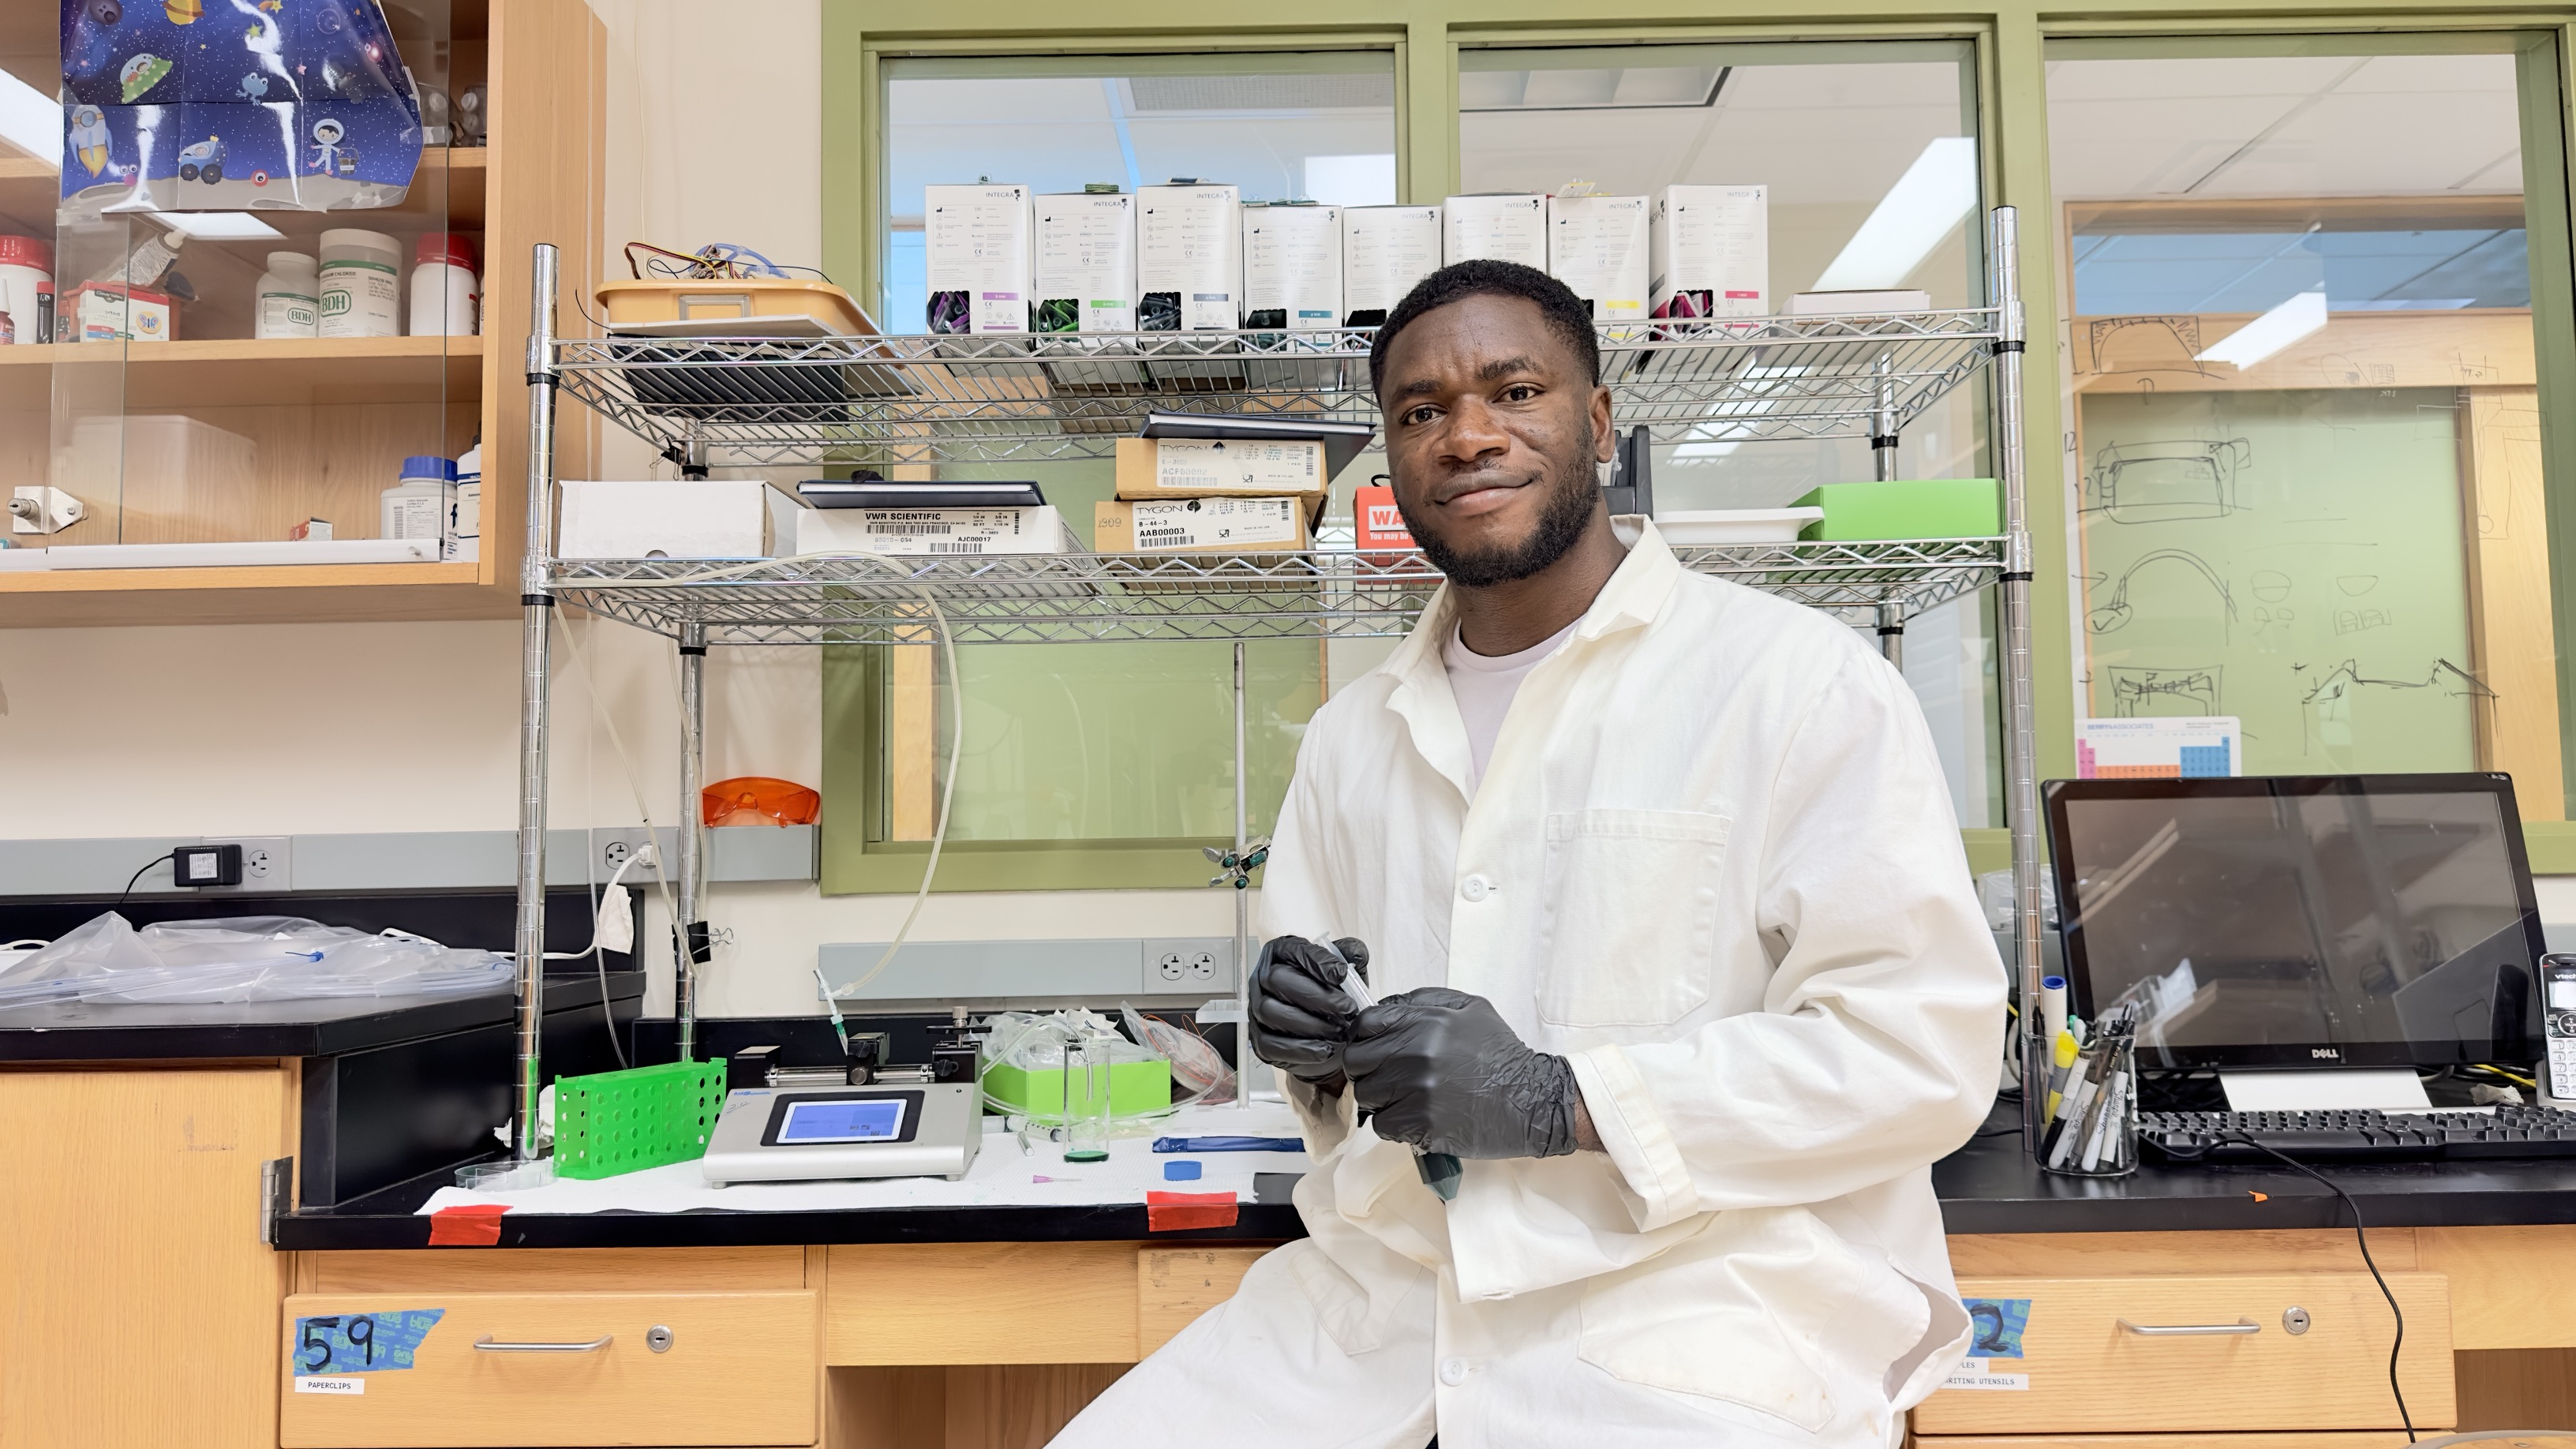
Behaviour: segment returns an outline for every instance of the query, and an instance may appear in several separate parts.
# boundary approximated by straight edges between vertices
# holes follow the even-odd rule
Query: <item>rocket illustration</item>
[[[102,113],[97,106],[84,104],[75,107],[71,112],[67,138],[70,148],[78,161],[93,177],[103,172],[109,162],[111,138]]]

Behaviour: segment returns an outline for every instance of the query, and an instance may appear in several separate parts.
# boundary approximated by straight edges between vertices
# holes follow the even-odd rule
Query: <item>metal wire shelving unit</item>
[[[515,1121],[533,1123],[538,1109],[551,610],[564,603],[671,638],[679,649],[683,725],[675,903],[687,949],[675,980],[681,1054],[691,1055],[705,927],[698,919],[704,658],[710,646],[933,644],[940,617],[957,643],[1229,640],[1235,645],[1236,859],[1245,856],[1243,643],[1262,639],[1386,637],[1408,631],[1441,580],[1420,555],[1324,550],[1229,557],[1077,554],[894,559],[868,555],[784,558],[734,566],[670,560],[571,561],[553,558],[554,432],[559,404],[573,401],[654,446],[682,468],[1016,461],[1106,457],[1154,411],[1378,422],[1366,369],[1370,331],[776,338],[562,337],[556,332],[557,253],[535,248],[525,552],[517,941],[520,963]],[[2006,807],[2016,892],[2014,973],[2025,999],[2036,999],[2041,966],[2022,403],[2024,327],[2015,211],[1989,213],[1987,307],[1892,317],[1805,317],[1604,324],[1601,351],[1618,427],[1647,426],[1657,443],[1727,443],[1865,437],[1889,480],[1903,429],[1982,371],[1990,375],[1995,466],[2007,501],[2004,537],[1926,542],[1760,544],[1675,550],[1685,567],[1828,610],[1858,627],[1874,627],[1891,659],[1912,614],[1990,586],[2000,590]],[[2027,1079],[2044,1079],[2046,1044],[2025,1032],[2018,1046]],[[1238,963],[1249,954],[1244,890],[1236,889]],[[522,1158],[535,1151],[525,1126],[514,1135]]]

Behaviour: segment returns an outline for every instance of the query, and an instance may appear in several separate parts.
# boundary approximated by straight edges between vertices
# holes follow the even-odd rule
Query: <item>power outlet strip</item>
[[[939,1003],[1054,1000],[1071,998],[1182,997],[1196,1001],[1235,990],[1234,941],[1225,937],[943,942],[909,941],[884,970],[841,1001]],[[818,948],[817,963],[836,992],[869,973],[884,951],[883,943],[830,943]]]

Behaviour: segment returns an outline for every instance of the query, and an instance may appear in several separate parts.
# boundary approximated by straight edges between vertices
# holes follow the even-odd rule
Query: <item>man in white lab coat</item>
[[[1256,970],[1254,1047],[1279,1068],[1316,1163],[1295,1194],[1309,1237],[1261,1258],[1233,1298],[1194,1323],[1086,1410],[1056,1443],[1087,1449],[1398,1449],[1611,1446],[1887,1446],[1971,1339],[1950,1272],[1928,1165],[1966,1141],[1991,1104],[2003,1039],[2005,975],[1977,906],[1932,740],[1901,677],[1839,621],[1682,568],[1648,522],[1609,518],[1597,480],[1614,440],[1588,308],[1553,278],[1509,263],[1469,262],[1435,273],[1388,317],[1372,357],[1396,496],[1416,540],[1449,582],[1388,664],[1340,689],[1308,726],[1260,902],[1273,941]],[[1335,955],[1308,942],[1364,941],[1379,1004],[1356,1011]],[[1463,1159],[1453,1202],[1426,1186],[1418,1149]]]

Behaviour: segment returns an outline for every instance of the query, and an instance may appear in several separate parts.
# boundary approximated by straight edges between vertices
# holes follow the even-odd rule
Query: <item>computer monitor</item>
[[[2536,1061],[2543,1052],[2536,966],[2545,946],[2509,776],[2465,774],[2058,780],[2043,787],[2073,1009],[2089,1020],[2124,1002],[2137,1012],[2139,1065],[2146,1068],[2381,1067]]]

